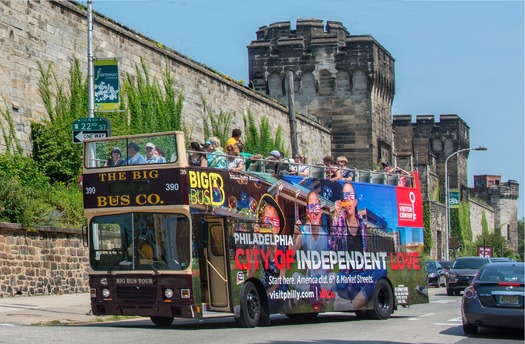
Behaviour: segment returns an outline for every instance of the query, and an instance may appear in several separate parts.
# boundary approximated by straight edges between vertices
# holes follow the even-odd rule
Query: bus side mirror
[[[205,219],[200,219],[198,222],[198,247],[201,249],[205,249],[208,245],[208,223]]]

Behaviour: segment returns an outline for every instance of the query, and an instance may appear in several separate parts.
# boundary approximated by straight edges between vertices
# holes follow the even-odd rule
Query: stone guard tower
[[[287,99],[284,86],[286,71],[292,71],[294,79],[294,94],[296,111],[305,114],[314,115],[332,128],[333,136],[331,151],[334,156],[344,155],[349,158],[349,165],[363,169],[373,169],[380,161],[392,161],[394,155],[391,108],[394,95],[394,58],[370,35],[351,36],[341,22],[328,21],[325,28],[322,20],[297,20],[296,30],[292,30],[289,22],[279,22],[258,28],[257,39],[248,45],[249,63],[249,81],[254,90],[272,97],[286,105]],[[322,157],[311,157],[309,163],[321,163]]]

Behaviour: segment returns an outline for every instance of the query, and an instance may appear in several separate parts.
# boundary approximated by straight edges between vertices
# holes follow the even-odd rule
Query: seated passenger
[[[130,142],[128,145],[128,158],[127,163],[128,165],[137,164],[145,164],[146,160],[143,155],[142,156],[139,152],[140,149],[138,144],[134,142]]]
[[[304,177],[308,177],[310,172],[309,166],[304,164],[304,160],[302,156],[298,154],[294,156],[294,160],[295,164],[294,163],[290,164],[289,173],[289,174],[294,175],[302,176]]]
[[[337,163],[340,169],[336,172],[336,176],[332,179],[335,180],[352,181],[354,176],[353,170],[347,167],[348,160],[347,158],[343,156],[339,156],[337,159]]]
[[[200,143],[196,142],[191,142],[190,145],[190,149],[191,151],[189,155],[188,162],[190,166],[196,166],[207,167],[207,163],[205,150],[202,148]]]
[[[122,158],[120,149],[118,147],[114,147],[111,153],[111,158],[108,158],[105,163],[104,165],[105,167],[110,166],[116,166],[123,165],[125,164],[125,160],[123,159]]]
[[[226,148],[228,156],[228,164],[227,166],[228,170],[237,171],[243,171],[245,166],[244,160],[240,155],[239,149],[237,145],[238,144],[231,144],[226,147]]]
[[[208,153],[207,158],[207,162],[209,167],[224,169],[226,169],[227,165],[227,161],[221,146],[220,140],[216,137],[210,137],[206,143],[207,144],[205,147]]]
[[[277,173],[279,168],[279,164],[281,160],[282,156],[282,154],[277,150],[273,150],[270,152],[270,156],[269,156],[264,160],[266,160],[265,165],[265,172],[268,173]]]
[[[165,163],[166,159],[162,156],[159,155],[154,144],[150,142],[149,141],[146,145],[146,149],[148,156],[146,163]]]
[[[325,178],[328,179],[332,180],[336,177],[339,170],[339,168],[338,167],[334,165],[333,157],[331,156],[325,156],[323,159],[323,163],[326,167],[325,168]]]

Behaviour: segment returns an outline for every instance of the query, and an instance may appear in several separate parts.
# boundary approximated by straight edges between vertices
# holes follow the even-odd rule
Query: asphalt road
[[[62,342],[85,343],[124,343],[128,344],[149,342],[153,340],[157,343],[192,343],[196,342],[220,344],[257,343],[483,343],[523,343],[524,336],[522,331],[512,331],[500,329],[481,329],[477,336],[466,336],[462,330],[460,312],[460,296],[447,296],[444,288],[431,288],[429,291],[431,303],[422,305],[416,305],[409,308],[402,308],[395,312],[391,318],[385,321],[369,320],[359,320],[354,314],[338,313],[323,314],[313,321],[303,323],[280,316],[272,317],[272,326],[247,329],[237,327],[232,318],[222,318],[208,319],[202,322],[191,320],[175,321],[171,327],[166,329],[157,328],[147,319],[140,318],[115,321],[95,322],[102,319],[91,316],[86,316],[93,322],[83,323],[75,323],[74,321],[50,322],[48,326],[20,325],[0,321],[0,343],[18,344],[36,341],[40,344]],[[20,311],[30,315],[30,310],[24,309]],[[0,303],[0,320],[2,308]],[[67,317],[72,318],[71,313]]]

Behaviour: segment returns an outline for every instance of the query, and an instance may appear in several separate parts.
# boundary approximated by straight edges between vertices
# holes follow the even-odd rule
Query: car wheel
[[[251,282],[247,282],[242,288],[240,294],[241,294],[240,303],[241,308],[240,311],[240,317],[236,319],[238,323],[241,327],[250,328],[254,327],[258,325],[261,314],[261,300],[259,294],[255,285]]]
[[[461,291],[460,289],[456,289],[458,290],[454,290],[454,294],[456,295],[460,295]]]
[[[447,294],[448,296],[452,296],[454,292],[452,289],[447,288]]]
[[[465,334],[477,334],[478,330],[478,328],[477,326],[466,323],[463,323],[463,330]]]

